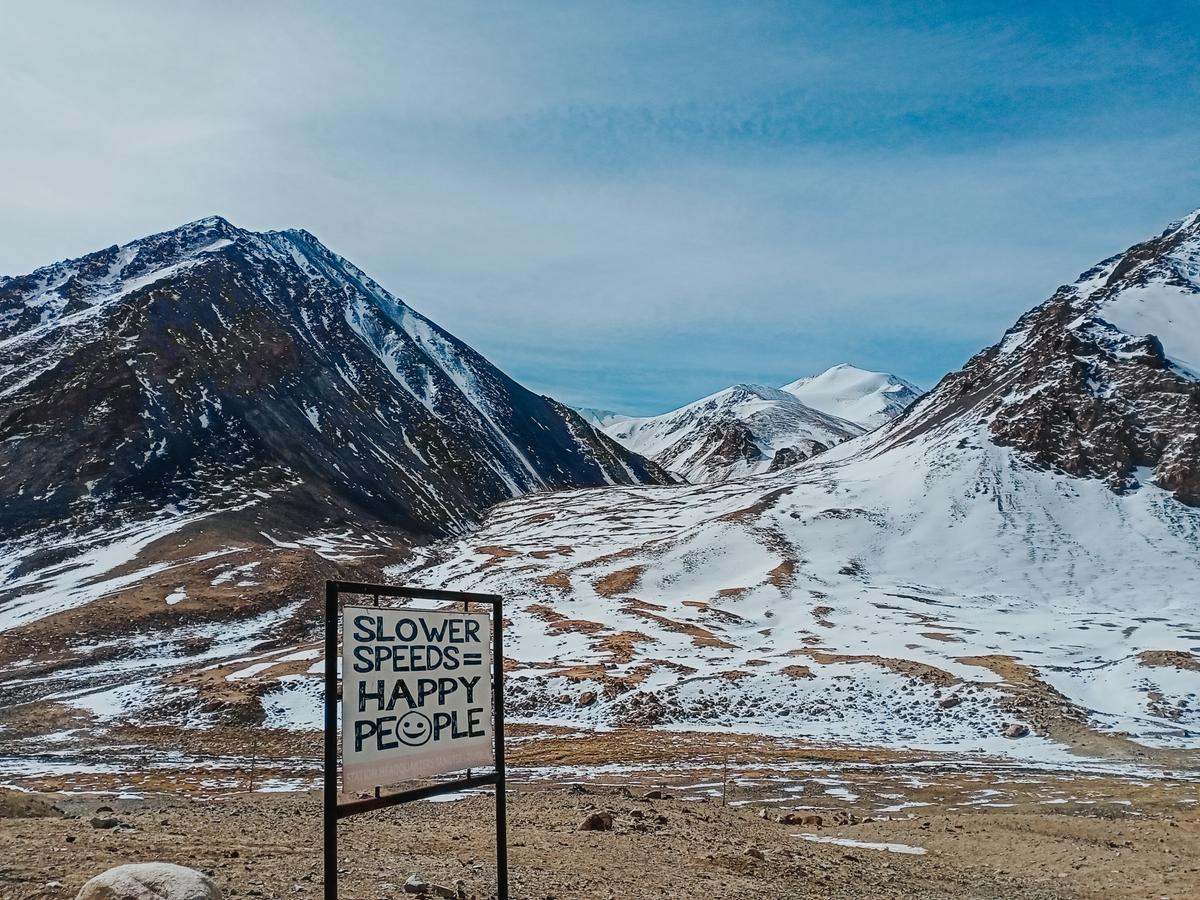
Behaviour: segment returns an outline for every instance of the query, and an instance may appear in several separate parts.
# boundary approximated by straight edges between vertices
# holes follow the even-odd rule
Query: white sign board
[[[348,606],[343,609],[342,710],[343,757],[343,789],[348,792],[493,763],[493,747],[490,616],[461,612]]]

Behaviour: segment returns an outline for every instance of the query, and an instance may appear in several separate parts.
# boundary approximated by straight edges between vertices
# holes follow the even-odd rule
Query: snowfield
[[[1200,747],[1200,669],[1152,664],[1161,652],[1200,653],[1200,515],[1151,485],[1121,497],[1096,482],[1033,469],[979,431],[965,446],[958,430],[883,453],[872,435],[793,470],[718,486],[580,491],[529,498],[498,507],[482,531],[446,550],[443,562],[421,570],[392,572],[401,581],[504,594],[510,601],[509,653],[524,664],[511,674],[510,690],[529,697],[531,717],[599,724],[663,704],[662,720],[678,725],[707,724],[823,740],[1011,753],[1045,752],[1038,739],[1005,740],[1003,726],[1023,720],[1006,705],[1013,680],[1002,668],[1012,660],[1083,713],[1096,729],[1125,732],[1151,747]],[[593,704],[577,705],[584,690],[598,694]]]

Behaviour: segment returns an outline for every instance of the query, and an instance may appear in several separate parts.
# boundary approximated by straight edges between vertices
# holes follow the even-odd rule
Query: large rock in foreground
[[[222,900],[222,892],[212,879],[199,871],[173,864],[156,862],[116,866],[84,883],[75,900]]]

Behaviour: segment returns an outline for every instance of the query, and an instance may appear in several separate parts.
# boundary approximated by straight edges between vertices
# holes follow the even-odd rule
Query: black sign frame
[[[502,598],[497,595],[414,588],[390,585],[328,580],[325,594],[325,717],[324,740],[324,823],[323,828],[324,900],[337,900],[338,863],[337,821],[345,817],[466,789],[495,785],[495,807],[497,886],[497,900],[508,900],[508,874],[505,751],[504,747],[503,630]],[[474,776],[468,769],[466,777],[384,795],[376,788],[373,797],[338,804],[339,722],[337,712],[340,651],[338,637],[342,594],[370,596],[377,607],[381,597],[462,603],[465,612],[472,603],[489,605],[492,617],[494,772]]]

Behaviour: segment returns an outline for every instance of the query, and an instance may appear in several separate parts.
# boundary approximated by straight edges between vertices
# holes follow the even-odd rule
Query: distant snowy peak
[[[1200,215],[1198,210],[1158,235],[1100,263],[1023,316],[998,344],[979,353],[960,371],[948,376],[916,405],[908,416],[872,439],[882,445],[908,442],[932,431],[964,433],[982,424],[996,443],[1016,448],[1034,465],[1101,479],[1120,493],[1151,482],[1171,492],[1182,502],[1200,506]]]
[[[859,425],[811,408],[786,391],[758,384],[738,384],[663,415],[648,417],[621,417],[604,426],[604,431],[623,445],[695,483],[718,481],[760,473],[772,469],[778,455],[789,463],[798,462],[864,431]]]
[[[801,379],[784,386],[782,390],[796,397],[812,408],[856,423],[866,429],[873,429],[897,417],[921,395],[922,391],[914,385],[894,375],[864,370],[847,364],[839,364],[816,376]]]

